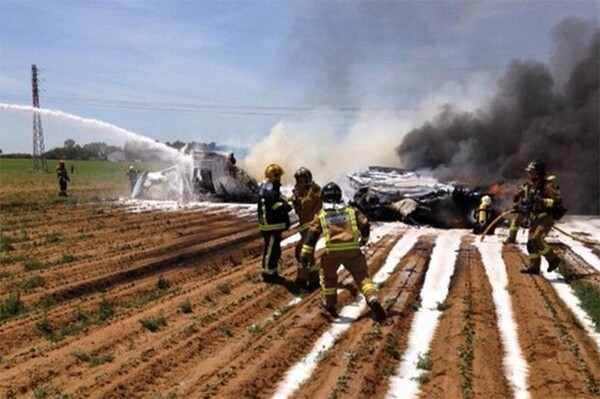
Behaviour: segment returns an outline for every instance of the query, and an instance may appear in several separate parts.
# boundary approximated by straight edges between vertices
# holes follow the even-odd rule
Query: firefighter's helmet
[[[536,174],[540,177],[544,177],[546,174],[546,167],[545,163],[541,160],[538,159],[533,161],[529,163],[525,170],[529,172],[530,171],[535,171]]]
[[[306,183],[311,183],[312,181],[312,175],[311,171],[307,168],[305,167],[301,167],[295,172],[294,177],[296,180],[301,177],[303,177],[306,179]]]
[[[487,206],[491,205],[492,201],[491,197],[488,195],[484,195],[481,199],[481,203],[486,206]]]
[[[270,164],[265,170],[265,178],[270,181],[274,180],[276,176],[279,177],[285,173],[283,169],[280,165],[276,164]]]
[[[330,182],[323,187],[322,192],[322,196],[323,202],[328,203],[340,203],[342,200],[342,191],[340,187],[334,182]]]

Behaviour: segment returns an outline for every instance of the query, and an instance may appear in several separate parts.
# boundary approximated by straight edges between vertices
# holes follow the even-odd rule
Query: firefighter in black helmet
[[[320,270],[322,282],[323,306],[331,316],[337,317],[337,270],[342,263],[351,274],[356,284],[365,297],[374,314],[376,320],[381,321],[385,319],[386,314],[380,302],[376,286],[369,277],[365,257],[359,248],[368,241],[370,232],[370,225],[365,215],[357,209],[344,204],[342,200],[342,189],[336,184],[332,182],[323,187],[323,209],[313,217],[301,254],[301,259],[305,262],[309,262],[313,259],[315,246],[320,236],[323,235],[325,242],[325,252],[320,259]]]
[[[301,251],[307,235],[310,224],[314,217],[322,209],[322,191],[320,186],[313,181],[311,170],[305,167],[301,167],[295,172],[294,176],[296,183],[293,189],[292,202],[296,213],[299,219],[299,232],[301,236],[295,247],[295,255],[298,262],[298,267],[296,285],[299,290],[313,290],[319,288],[319,283],[318,266],[313,262],[305,263],[301,262]]]
[[[291,205],[284,196],[280,193],[281,182],[281,178],[284,173],[283,168],[277,164],[270,164],[265,171],[265,180],[260,184],[260,188],[258,204],[258,217],[261,233],[264,240],[264,244],[262,260],[262,273],[263,281],[270,283],[280,283],[285,280],[278,273],[278,267],[281,254],[281,246],[282,234],[285,230],[289,229],[290,223],[288,212],[292,209]]]
[[[540,160],[534,160],[525,169],[528,178],[525,183],[521,185],[514,199],[514,205],[517,215],[514,220],[520,218],[525,218],[529,221],[529,225],[527,245],[529,264],[526,269],[521,270],[522,273],[531,274],[540,274],[541,256],[545,257],[549,264],[548,271],[552,271],[563,266],[563,261],[552,249],[545,239],[555,221],[564,215],[560,190],[553,175],[547,175],[545,163]],[[511,227],[517,222],[511,222]],[[514,236],[509,236],[509,240]]]

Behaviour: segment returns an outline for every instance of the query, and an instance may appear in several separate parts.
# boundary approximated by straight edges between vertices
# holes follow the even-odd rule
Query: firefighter
[[[67,170],[65,166],[65,161],[60,159],[56,168],[56,172],[59,188],[59,196],[63,197],[67,197],[67,186],[70,181]]]
[[[130,185],[131,192],[133,193],[134,188],[138,178],[139,172],[138,170],[135,170],[133,165],[130,165],[128,170],[125,174],[129,177]]]
[[[355,283],[359,288],[366,299],[367,303],[372,310],[377,321],[383,321],[387,316],[381,304],[376,286],[369,277],[365,257],[360,248],[369,240],[370,226],[368,220],[364,214],[354,207],[343,204],[341,187],[331,181],[322,188],[323,209],[315,215],[308,231],[301,253],[301,260],[307,264],[313,263],[315,246],[320,236],[323,235],[325,242],[325,251],[320,260],[320,272],[323,301],[320,305],[331,315],[337,318],[337,269],[342,264],[351,274]]]
[[[554,175],[547,175],[545,163],[540,160],[534,160],[526,167],[527,181],[519,189],[515,197],[515,207],[518,213],[528,219],[529,225],[527,245],[529,264],[527,268],[520,270],[526,274],[540,274],[541,256],[545,257],[549,264],[548,271],[550,272],[560,267],[562,269],[564,262],[552,249],[545,239],[555,221],[564,215],[565,209],[562,205],[561,194]]]
[[[289,229],[290,223],[288,212],[292,211],[292,206],[284,196],[280,193],[281,182],[281,178],[284,173],[283,168],[277,164],[270,164],[265,171],[265,179],[260,185],[258,205],[258,217],[260,228],[264,241],[264,245],[262,257],[262,277],[264,282],[271,283],[281,283],[285,280],[278,273],[278,267],[281,254],[281,247],[282,233]]]
[[[301,236],[295,247],[295,256],[298,262],[298,267],[296,285],[299,290],[303,290],[307,289],[311,291],[319,288],[319,280],[318,267],[315,262],[305,263],[301,262],[301,251],[307,235],[310,224],[314,217],[322,208],[322,194],[321,187],[313,181],[311,171],[305,167],[301,167],[295,172],[294,177],[296,181],[293,191],[292,198],[294,209],[299,219],[299,232]]]
[[[489,195],[485,195],[481,197],[480,204],[477,209],[475,209],[473,216],[475,219],[475,225],[473,228],[473,234],[481,234],[487,227],[493,218],[492,200]],[[494,234],[493,228],[488,231],[488,234]]]

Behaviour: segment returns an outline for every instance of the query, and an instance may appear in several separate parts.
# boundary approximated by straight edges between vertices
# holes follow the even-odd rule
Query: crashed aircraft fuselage
[[[157,172],[141,172],[132,192],[132,198],[164,200],[202,201],[252,203],[257,201],[259,191],[257,182],[242,169],[235,165],[235,159],[232,153],[225,153],[214,151],[202,151],[193,150],[185,152],[191,157],[191,165],[175,165]]]

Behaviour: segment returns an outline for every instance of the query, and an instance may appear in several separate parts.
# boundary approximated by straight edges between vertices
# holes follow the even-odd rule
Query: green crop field
[[[65,160],[66,165],[71,181],[68,188],[69,201],[109,200],[129,196],[129,180],[126,174],[128,168],[131,163],[125,162],[93,161],[77,161]],[[58,190],[55,172],[57,160],[47,160],[48,173],[34,173],[32,159],[16,159],[0,158],[0,205],[5,205],[16,202],[25,203],[44,201],[56,201]],[[157,163],[133,163],[134,167],[139,170],[157,171],[165,167],[165,164]],[[70,173],[72,165],[75,173]]]

